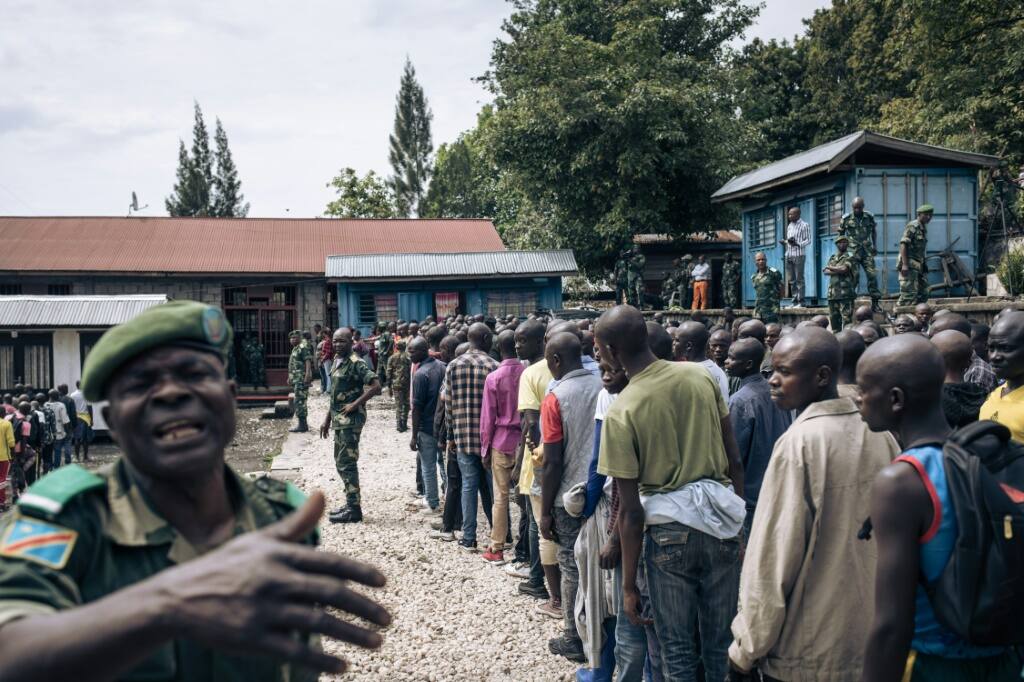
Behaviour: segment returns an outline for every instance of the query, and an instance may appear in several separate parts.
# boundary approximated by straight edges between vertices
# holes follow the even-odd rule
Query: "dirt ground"
[[[294,420],[260,420],[261,409],[257,408],[236,409],[237,421],[236,435],[226,452],[226,460],[238,473],[244,473],[268,470],[273,457],[279,453],[288,429],[294,424]],[[98,468],[114,461],[121,452],[116,444],[106,437],[100,437],[90,447],[90,460],[84,464],[88,468]]]

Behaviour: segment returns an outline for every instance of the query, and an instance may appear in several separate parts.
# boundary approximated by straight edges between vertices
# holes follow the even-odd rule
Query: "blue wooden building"
[[[337,287],[338,324],[356,327],[366,335],[377,321],[421,320],[428,316],[438,318],[457,313],[472,315],[481,314],[499,317],[511,314],[522,317],[539,309],[560,309],[562,305],[562,277],[576,274],[577,266],[572,250],[550,251],[501,251],[466,253],[382,254],[329,256],[325,267],[328,283]]]
[[[744,271],[742,292],[745,303],[752,306],[755,296],[750,278],[755,269],[753,259],[757,252],[765,252],[769,266],[785,273],[783,248],[778,242],[785,238],[787,210],[796,206],[812,230],[812,244],[807,248],[804,275],[807,299],[824,301],[828,283],[822,269],[835,250],[833,240],[842,216],[849,211],[854,197],[861,196],[877,223],[877,250],[876,265],[883,294],[898,294],[897,260],[901,235],[907,222],[915,218],[916,206],[926,203],[934,205],[934,216],[928,227],[928,254],[937,254],[955,242],[954,250],[973,272],[977,269],[978,168],[999,165],[996,157],[948,149],[899,139],[866,131],[860,131],[732,178],[711,196],[713,202],[741,201]],[[934,284],[942,280],[931,260],[930,282]],[[861,275],[859,292],[866,293],[866,283]]]

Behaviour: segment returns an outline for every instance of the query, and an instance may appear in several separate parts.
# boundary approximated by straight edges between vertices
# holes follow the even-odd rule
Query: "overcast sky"
[[[387,137],[393,122],[394,99],[406,54],[411,57],[432,109],[435,147],[471,126],[488,93],[471,80],[486,70],[492,44],[510,7],[502,0],[309,0],[287,3],[241,0],[155,2],[151,0],[0,0],[0,215],[125,215],[133,189],[148,207],[140,215],[165,216],[164,199],[173,186],[179,137],[191,142],[192,102],[198,100],[212,132],[215,116],[223,122],[253,216],[318,216],[332,195],[325,185],[342,166],[388,174]],[[802,31],[801,20],[828,0],[770,0],[747,37],[788,38]]]

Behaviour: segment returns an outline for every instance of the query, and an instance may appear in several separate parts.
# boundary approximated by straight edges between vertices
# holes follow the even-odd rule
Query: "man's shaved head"
[[[581,360],[581,345],[577,336],[566,331],[557,333],[550,337],[545,347],[545,357],[550,371],[555,379],[561,379],[569,372],[582,367]]]
[[[492,331],[487,325],[481,322],[476,322],[468,329],[468,340],[474,349],[485,351],[485,352],[490,350],[492,338]]]
[[[836,387],[841,361],[840,344],[830,332],[812,324],[805,327],[800,327],[780,340],[773,352],[773,372],[769,381],[773,401],[779,408],[802,410],[812,403],[836,397]]]
[[[941,391],[946,370],[942,355],[936,346],[918,334],[903,334],[879,340],[866,351],[858,363],[856,375],[861,392],[859,406],[862,418],[872,431],[898,430],[904,419],[936,410],[941,411]]]
[[[672,360],[672,349],[673,341],[671,336],[666,329],[656,322],[647,322],[647,337],[648,345],[652,353],[658,358],[664,360]]]
[[[688,360],[703,360],[705,356],[709,335],[707,328],[701,323],[690,320],[684,323],[675,331],[675,335],[681,356]]]
[[[971,330],[971,324],[966,318],[959,314],[951,312],[943,315],[934,317],[929,328],[929,336],[933,336],[941,331],[954,330],[960,332],[970,338]]]
[[[963,374],[971,363],[973,349],[969,337],[961,332],[953,329],[948,329],[931,335],[931,341],[939,351],[944,361],[947,383],[958,383],[962,380]],[[958,381],[952,382],[948,379],[953,376],[959,377]]]
[[[835,335],[840,347],[842,357],[840,373],[840,383],[847,384],[855,383],[855,371],[857,362],[867,347],[863,338],[860,334],[852,330],[844,330]]]
[[[725,369],[728,374],[735,377],[742,378],[758,373],[765,354],[765,348],[756,338],[747,337],[738,340],[730,346],[725,364]]]
[[[859,323],[868,320],[873,320],[874,316],[872,308],[870,305],[862,305],[857,308],[854,313],[854,320]]]
[[[749,338],[753,338],[764,344],[766,335],[766,328],[763,322],[759,320],[754,319],[744,322],[738,329],[737,339]]]
[[[497,347],[502,359],[510,359],[515,357],[515,334],[511,329],[501,331],[497,336]]]
[[[824,329],[827,329],[829,325],[829,320],[828,316],[821,314],[812,316],[811,320],[814,324]]]
[[[595,336],[599,344],[614,346],[620,354],[633,355],[641,352],[647,348],[647,334],[646,323],[642,314],[634,307],[627,305],[619,305],[607,311],[599,318],[595,327]]]

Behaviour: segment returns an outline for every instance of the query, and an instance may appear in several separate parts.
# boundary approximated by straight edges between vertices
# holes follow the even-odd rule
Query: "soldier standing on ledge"
[[[831,256],[823,272],[830,277],[828,291],[829,315],[831,328],[834,333],[842,331],[845,324],[852,322],[853,304],[856,294],[856,259],[854,255],[856,247],[852,251],[848,249],[850,240],[846,235],[840,234],[835,239],[837,252]]]
[[[677,280],[678,284],[679,298],[680,307],[684,309],[690,309],[692,304],[693,296],[693,283],[692,272],[694,264],[692,254],[684,254],[682,257],[682,266]]]
[[[353,353],[353,331],[347,327],[341,327],[334,332],[332,340],[335,357],[331,372],[329,410],[320,429],[320,437],[325,439],[332,430],[334,437],[334,455],[337,470],[344,484],[346,495],[346,507],[331,512],[328,519],[333,523],[352,523],[362,521],[361,501],[357,463],[361,431],[366,420],[365,403],[382,391],[379,379],[366,362]]]
[[[926,227],[933,217],[934,209],[931,204],[923,204],[917,208],[917,219],[908,223],[900,241],[898,269],[899,273],[900,293],[898,304],[902,306],[925,302],[928,300],[928,284],[926,273],[927,232]]]
[[[675,297],[677,296],[678,278],[680,260],[677,258],[672,261],[672,269],[667,273],[665,278],[662,283],[661,292],[661,296],[663,300],[663,308],[669,309],[676,305]]]
[[[738,307],[739,301],[738,291],[741,277],[740,267],[740,263],[733,258],[733,254],[730,252],[726,256],[722,269],[722,276],[723,307],[734,308]]]
[[[864,269],[868,291],[874,312],[882,312],[879,303],[881,293],[878,287],[875,260],[877,240],[877,230],[874,215],[864,209],[864,198],[857,196],[852,203],[852,213],[848,213],[843,216],[838,228],[838,234],[847,236],[850,240],[850,253],[853,265],[854,294],[860,269]]]
[[[763,252],[758,252],[755,256],[756,271],[751,278],[755,292],[755,303],[754,316],[765,323],[778,322],[783,279],[778,270],[768,267],[766,257]]]
[[[295,411],[298,421],[297,425],[288,431],[292,432],[308,432],[307,417],[307,403],[309,386],[312,380],[312,354],[308,345],[303,342],[302,331],[294,330],[289,335],[289,341],[292,347],[288,365],[289,377],[289,383],[293,386]]]

